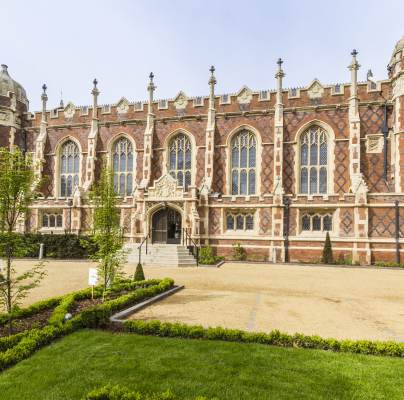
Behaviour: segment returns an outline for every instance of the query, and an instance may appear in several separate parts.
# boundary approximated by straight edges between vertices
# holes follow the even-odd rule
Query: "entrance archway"
[[[152,219],[152,242],[154,243],[181,244],[181,235],[182,229],[181,214],[177,211],[171,208],[162,208],[153,214]]]

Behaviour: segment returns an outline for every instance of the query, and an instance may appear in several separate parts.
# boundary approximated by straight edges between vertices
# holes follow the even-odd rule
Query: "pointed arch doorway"
[[[179,244],[181,243],[182,223],[181,218],[181,214],[177,211],[171,208],[162,208],[153,214],[152,219],[152,243]]]

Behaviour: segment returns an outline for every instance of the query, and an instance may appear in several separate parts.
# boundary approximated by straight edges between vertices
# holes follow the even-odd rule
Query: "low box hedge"
[[[146,394],[136,391],[132,391],[128,389],[118,385],[112,386],[113,385],[108,385],[101,388],[93,390],[86,395],[83,400],[178,400],[185,399],[182,397],[178,397],[169,390],[163,393]],[[209,400],[205,397],[201,396],[197,396],[194,400]],[[186,399],[191,400],[189,397]]]
[[[52,323],[41,329],[35,329],[19,334],[0,339],[0,371],[9,367],[28,357],[40,348],[50,343],[57,338],[64,336],[82,328],[95,328],[106,325],[113,314],[122,309],[146,298],[154,296],[171,288],[175,284],[172,279],[166,278],[162,280],[140,281],[131,283],[127,281],[122,281],[115,287],[110,290],[118,290],[118,287],[135,287],[134,291],[123,295],[115,299],[106,301],[103,303],[83,311],[68,321],[64,321],[65,312],[73,303],[76,300],[90,295],[92,289],[87,289],[69,294],[59,299],[59,303],[60,307],[56,307],[50,319]],[[101,288],[97,287],[97,296]]]
[[[157,320],[151,321],[129,320],[124,322],[123,321],[124,331],[129,332],[146,335],[152,335],[166,337],[177,337],[193,339],[221,340],[225,341],[249,343],[255,343],[285,347],[290,347],[326,350],[337,352],[346,352],[370,355],[400,357],[404,357],[404,343],[399,343],[391,341],[347,340],[339,340],[331,338],[322,338],[318,336],[309,336],[297,333],[292,335],[275,330],[268,333],[252,332],[248,332],[240,330],[226,329],[221,327],[209,328],[204,328],[198,325],[194,326],[180,323],[163,323]]]

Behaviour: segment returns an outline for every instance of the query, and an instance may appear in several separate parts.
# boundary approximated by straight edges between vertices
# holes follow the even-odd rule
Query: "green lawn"
[[[84,330],[73,334],[39,351],[27,360],[0,374],[0,399],[39,400],[81,399],[86,392],[107,383],[119,383],[133,389],[150,392],[160,392],[170,388],[179,396],[204,395],[228,400],[250,399],[404,399],[404,359],[331,353],[323,351],[273,347],[264,345],[149,337],[130,334],[113,334],[108,332]]]

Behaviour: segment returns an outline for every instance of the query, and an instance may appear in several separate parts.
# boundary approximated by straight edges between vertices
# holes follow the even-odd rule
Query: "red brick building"
[[[284,73],[279,59],[276,74],[276,90],[251,91],[247,86],[232,94],[216,95],[215,90],[216,79],[212,67],[209,82],[210,92],[208,96],[190,98],[182,91],[172,100],[155,100],[153,74],[148,87],[149,102],[131,102],[124,98],[112,105],[98,105],[99,90],[94,80],[92,106],[78,107],[71,103],[53,110],[47,110],[46,85],[42,93],[43,111],[32,114],[28,111],[28,102],[24,89],[10,77],[5,65],[0,74],[0,146],[18,146],[33,154],[38,164],[37,173],[46,178],[41,197],[34,204],[23,229],[30,231],[84,233],[90,229],[91,215],[87,192],[98,176],[104,158],[114,170],[116,190],[120,197],[121,221],[124,234],[128,241],[139,242],[148,234],[154,242],[177,243],[182,240],[184,228],[200,244],[210,245],[221,255],[231,255],[234,242],[240,242],[250,259],[315,261],[320,258],[326,232],[330,231],[335,255],[367,263],[377,260],[396,260],[404,240],[404,36],[396,45],[388,67],[388,77],[382,81],[357,82],[357,72],[360,67],[355,49],[349,66],[350,78],[348,83],[324,85],[316,79],[306,87],[285,89],[282,84]]]

